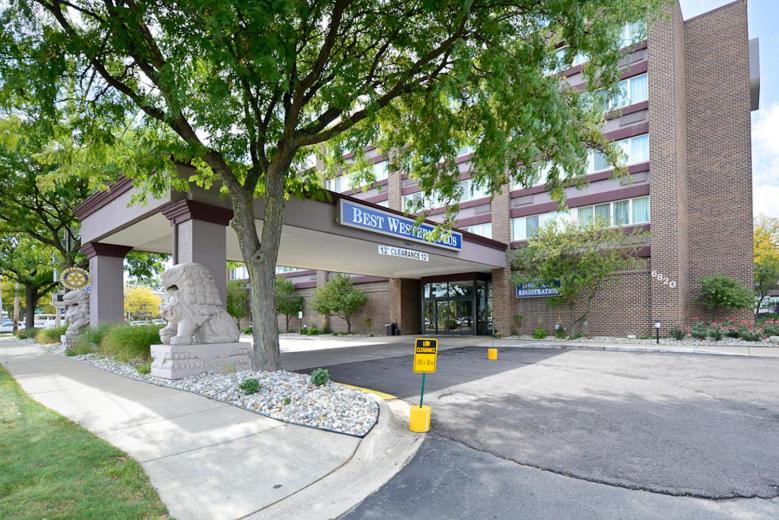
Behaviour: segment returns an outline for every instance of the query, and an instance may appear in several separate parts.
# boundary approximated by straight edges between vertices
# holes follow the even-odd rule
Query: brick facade
[[[638,195],[650,194],[650,238],[646,263],[639,269],[612,275],[594,303],[586,330],[592,335],[651,335],[654,320],[661,320],[663,335],[674,326],[684,327],[705,314],[695,303],[702,277],[716,273],[728,275],[751,287],[752,279],[752,215],[749,48],[746,0],[739,0],[684,22],[678,3],[667,5],[666,12],[648,27],[646,42],[637,44],[625,56],[625,77],[647,73],[649,99],[608,115],[603,132],[616,139],[649,133],[649,162],[631,165],[632,185],[627,187],[604,171],[588,176],[589,183],[582,191],[568,190],[569,200],[592,204]],[[523,245],[512,241],[512,218],[552,211],[556,205],[541,186],[511,191],[507,185],[490,199],[467,201],[457,218],[461,226],[486,222],[485,212],[492,224],[492,238],[507,244],[507,251]],[[492,317],[498,334],[529,333],[538,326],[552,331],[557,323],[569,328],[569,310],[551,308],[543,298],[516,299],[509,268],[492,270]],[[361,285],[370,295],[371,302],[352,325],[356,332],[383,333],[384,322],[396,321],[404,333],[416,333],[420,325],[420,281],[396,279]],[[387,182],[387,206],[401,210],[403,190],[410,191],[412,183],[403,179],[403,172],[390,172]],[[573,70],[562,73],[572,85],[584,82],[579,71]],[[651,276],[652,271],[674,281],[674,287]],[[334,330],[346,329],[335,317],[329,323]],[[308,299],[312,288],[300,291]],[[363,321],[371,317],[370,331]],[[307,316],[324,321],[307,310]]]

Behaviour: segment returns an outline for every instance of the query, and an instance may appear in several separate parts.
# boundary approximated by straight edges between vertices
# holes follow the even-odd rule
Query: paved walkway
[[[387,426],[387,408],[382,404],[384,419],[365,440],[284,423],[197,395],[135,381],[53,354],[44,353],[36,346],[3,338],[0,342],[0,362],[35,400],[78,423],[130,455],[141,463],[174,518],[178,519],[263,517],[292,518],[297,514],[285,504],[290,496],[305,495],[316,501],[324,491],[328,494],[318,515],[306,510],[306,518],[329,518],[334,510],[339,515],[387,481],[418,448],[418,440]],[[340,489],[345,478],[353,479],[355,470],[365,474],[368,487],[350,488],[351,497],[334,497],[332,488]],[[375,453],[382,453],[388,461],[386,467],[377,469]],[[284,514],[269,514],[275,510],[283,510]]]

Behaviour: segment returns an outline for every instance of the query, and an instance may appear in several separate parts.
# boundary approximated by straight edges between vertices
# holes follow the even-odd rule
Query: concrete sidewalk
[[[383,404],[380,422],[364,440],[357,438],[284,423],[197,395],[128,379],[54,354],[44,353],[36,346],[4,338],[0,343],[0,362],[35,400],[87,428],[140,462],[172,515],[178,519],[220,518],[234,519],[278,509],[290,498],[302,494],[315,501],[322,499],[327,504],[317,515],[305,510],[305,518],[329,518],[346,511],[391,478],[416,451],[421,441],[392,422],[387,406]],[[334,496],[331,490],[343,488],[356,472],[366,475],[365,481],[351,486],[349,496]],[[296,518],[296,512],[288,507],[284,514],[275,514],[273,518]]]

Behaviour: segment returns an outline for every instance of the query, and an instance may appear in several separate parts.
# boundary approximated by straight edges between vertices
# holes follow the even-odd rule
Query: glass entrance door
[[[423,331],[428,334],[488,334],[492,318],[491,313],[491,299],[489,295],[489,280],[469,280],[446,282],[431,282],[423,285]]]

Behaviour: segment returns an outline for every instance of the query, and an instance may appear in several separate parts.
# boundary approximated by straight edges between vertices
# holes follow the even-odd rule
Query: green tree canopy
[[[329,279],[324,286],[317,289],[312,300],[312,305],[315,310],[321,314],[326,315],[335,315],[345,320],[347,324],[347,333],[351,334],[351,322],[352,316],[362,308],[368,301],[368,296],[361,290],[355,287],[349,277],[340,273],[334,277]]]
[[[579,326],[587,320],[593,301],[608,277],[618,271],[633,269],[641,263],[636,255],[647,235],[642,230],[626,234],[622,229],[609,227],[604,223],[597,220],[592,226],[582,227],[572,222],[553,222],[541,228],[536,236],[530,238],[526,246],[515,251],[512,260],[516,271],[513,282],[518,283],[533,283],[539,286],[558,286],[559,294],[548,299],[552,306],[567,306],[570,314],[569,330],[572,336],[579,332]],[[578,303],[585,303],[580,313],[576,315],[576,308]]]
[[[242,280],[229,280],[227,283],[227,303],[226,301],[227,312],[237,320],[247,317],[249,313],[248,306],[248,290],[246,282]]]
[[[286,324],[285,330],[289,333],[289,324],[291,317],[295,316],[299,312],[303,310],[304,298],[295,294],[295,286],[292,281],[282,276],[278,276],[276,280],[276,307],[277,313],[285,316]]]
[[[569,64],[579,52],[589,59],[583,70],[590,91],[599,87],[615,93],[621,49],[619,35],[624,23],[649,18],[664,0],[562,0],[468,1],[346,0],[265,2],[185,0],[167,1],[16,0],[0,7],[3,31],[0,41],[0,104],[56,120],[63,103],[73,103],[78,111],[76,136],[81,140],[116,140],[116,130],[132,119],[137,155],[127,154],[126,174],[141,178],[142,185],[156,190],[176,181],[173,161],[190,162],[197,170],[194,180],[207,187],[215,183],[232,198],[233,223],[250,276],[254,339],[254,366],[275,370],[280,367],[275,301],[275,270],[287,196],[303,196],[319,189],[320,179],[305,167],[305,158],[327,142],[325,157],[332,170],[345,166],[344,150],[356,152],[355,168],[359,166],[361,150],[369,143],[397,151],[395,161],[409,170],[425,192],[452,201],[459,197],[457,151],[464,146],[473,146],[472,173],[476,183],[495,191],[511,180],[528,183],[538,173],[538,162],[552,161],[548,182],[556,199],[563,197],[563,184],[582,179],[587,147],[601,148],[615,165],[618,152],[602,136],[603,114],[579,90],[565,86],[551,71],[558,66],[557,45],[568,44],[562,60]],[[255,215],[253,197],[264,197],[263,215]],[[264,220],[260,235],[257,231],[255,216]],[[449,222],[458,206],[450,203]]]
[[[757,299],[755,310],[756,317],[765,298],[769,295],[769,291],[775,290],[779,284],[779,219],[771,218],[764,218],[757,221],[754,230],[754,282]]]

